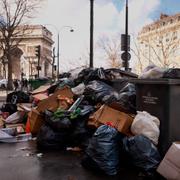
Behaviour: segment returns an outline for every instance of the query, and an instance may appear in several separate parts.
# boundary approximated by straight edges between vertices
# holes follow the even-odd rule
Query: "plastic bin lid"
[[[129,80],[130,83],[139,84],[158,84],[173,85],[180,85],[180,79],[168,79],[164,78],[156,79],[137,79],[133,78]]]

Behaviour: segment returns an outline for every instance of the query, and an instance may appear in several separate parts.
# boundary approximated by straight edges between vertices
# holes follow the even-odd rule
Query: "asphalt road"
[[[36,141],[27,141],[29,142],[14,143],[10,144],[6,143],[0,143],[0,173],[1,171],[0,180],[34,180],[141,180],[146,178],[138,176],[139,172],[138,172],[133,169],[120,169],[119,174],[115,176],[111,177],[96,172],[90,171],[81,166],[81,162],[82,154],[76,152],[63,151],[43,152],[37,151],[36,145]],[[42,157],[38,157],[39,153],[42,153]],[[160,180],[160,178],[156,177],[155,180]]]

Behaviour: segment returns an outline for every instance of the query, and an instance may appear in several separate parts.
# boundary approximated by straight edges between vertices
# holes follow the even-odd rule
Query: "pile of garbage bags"
[[[88,169],[101,171],[108,175],[116,175],[124,162],[121,159],[125,158],[127,163],[137,168],[145,174],[151,176],[154,174],[161,160],[161,157],[157,148],[159,135],[160,133],[159,128],[160,124],[159,119],[144,111],[136,111],[136,90],[135,85],[129,82],[129,78],[137,78],[137,75],[117,69],[89,68],[82,70],[77,76],[70,73],[61,74],[59,81],[53,84],[47,84],[42,86],[27,94],[21,91],[8,94],[7,101],[1,108],[0,131],[0,136],[2,132],[9,133],[4,129],[11,128],[15,128],[15,134],[11,137],[16,137],[19,135],[31,133],[33,136],[37,136],[37,148],[44,150],[51,150],[58,149],[65,150],[69,147],[79,147],[83,152],[82,165]],[[149,73],[145,73],[140,77],[147,77]],[[146,72],[153,69],[154,67],[146,68]],[[167,71],[164,76],[168,76]],[[3,137],[0,137],[0,141],[2,141]],[[169,75],[172,76],[172,70]],[[156,74],[155,77],[161,77]]]

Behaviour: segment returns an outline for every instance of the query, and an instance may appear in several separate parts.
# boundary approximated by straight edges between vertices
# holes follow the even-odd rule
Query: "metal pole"
[[[90,65],[89,63],[90,68],[93,68],[93,57],[94,55],[93,52],[94,54],[93,49],[93,43],[94,39],[93,38],[94,24],[94,0],[90,0]]]
[[[55,57],[55,46],[53,49],[53,56],[52,69],[52,79],[54,79],[54,69]]]
[[[126,36],[128,36],[128,0],[126,0],[126,24],[125,25],[126,29],[125,30]]]
[[[39,72],[41,70],[39,69],[40,65],[40,55],[38,58],[38,79],[40,74]]]
[[[129,45],[128,40],[128,0],[126,0],[126,13],[125,28],[126,42],[127,47],[126,48],[125,54],[126,53],[125,67],[125,71],[128,71],[129,70],[128,55],[128,43]]]
[[[59,54],[59,30],[58,33],[58,43],[57,47],[58,45],[57,49],[58,47],[57,52],[57,79],[59,79],[59,66],[60,62],[58,61],[60,61]]]

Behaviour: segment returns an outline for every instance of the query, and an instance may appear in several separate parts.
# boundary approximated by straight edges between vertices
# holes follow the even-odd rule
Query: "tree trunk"
[[[9,90],[13,90],[13,86],[12,73],[12,62],[10,53],[8,53],[8,80],[7,89]]]

